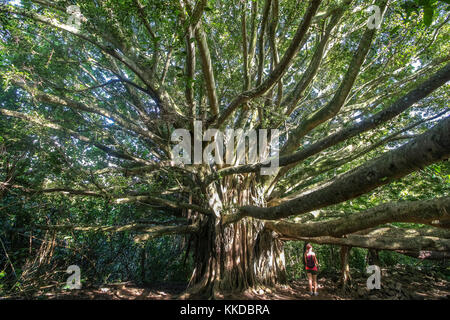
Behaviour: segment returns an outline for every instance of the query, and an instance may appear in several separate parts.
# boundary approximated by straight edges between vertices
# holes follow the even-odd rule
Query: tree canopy
[[[0,94],[0,204],[3,209],[20,202],[44,208],[20,219],[23,230],[80,231],[106,233],[131,232],[139,243],[162,235],[184,234],[194,257],[191,291],[214,295],[221,291],[284,281],[283,241],[290,239],[385,250],[449,252],[450,248],[450,166],[450,118],[448,81],[450,77],[449,2],[432,0],[404,1],[375,0],[380,26],[370,27],[372,2],[360,0],[321,1],[237,0],[132,0],[78,1],[16,0],[0,4],[0,64],[2,87]],[[193,133],[195,121],[201,121],[203,129],[278,129],[280,133],[279,167],[273,175],[260,175],[263,163],[185,164],[174,162],[172,131],[183,128]],[[116,213],[125,209],[127,213],[119,220]],[[63,201],[70,210],[61,210]]]

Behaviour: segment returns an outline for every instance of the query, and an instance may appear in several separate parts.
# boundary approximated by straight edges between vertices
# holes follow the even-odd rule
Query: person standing
[[[308,278],[309,286],[309,294],[312,295],[318,296],[317,288],[318,288],[317,282],[317,278],[318,266],[319,264],[317,260],[316,255],[313,251],[312,245],[308,243],[306,246],[306,250],[304,255],[305,267]],[[314,287],[314,292],[313,290]]]

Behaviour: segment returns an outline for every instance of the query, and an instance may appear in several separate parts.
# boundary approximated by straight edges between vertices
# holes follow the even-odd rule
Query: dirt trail
[[[223,299],[264,300],[352,300],[356,299],[371,300],[399,300],[450,299],[450,282],[443,279],[435,273],[407,270],[403,268],[393,268],[391,269],[382,269],[381,290],[367,290],[366,285],[367,277],[355,275],[352,281],[352,286],[344,293],[339,286],[337,275],[326,277],[319,277],[319,296],[309,296],[308,291],[308,283],[306,279],[292,281],[286,286],[263,290],[249,290],[243,293],[227,295]],[[146,286],[141,286],[129,282],[117,284],[110,284],[99,287],[87,287],[80,290],[54,290],[50,292],[42,292],[36,295],[35,299],[43,299],[118,300],[145,300],[149,299],[160,300],[175,299],[186,290],[186,285],[182,283],[156,283]]]

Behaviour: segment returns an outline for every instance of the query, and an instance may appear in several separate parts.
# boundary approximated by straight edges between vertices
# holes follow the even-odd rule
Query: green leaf
[[[434,11],[432,7],[426,7],[424,10],[424,17],[423,21],[424,23],[427,27],[431,25],[432,24]]]
[[[395,34],[399,31],[400,27],[401,26],[397,26],[392,30],[392,34]]]
[[[427,7],[431,4],[429,3],[430,1],[430,0],[417,0],[419,1],[415,1],[421,6]]]
[[[430,0],[420,0],[415,2],[419,4],[419,6],[425,7],[429,7],[430,5]]]

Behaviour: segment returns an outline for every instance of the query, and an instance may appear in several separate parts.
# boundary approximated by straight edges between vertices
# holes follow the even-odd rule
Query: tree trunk
[[[140,257],[140,274],[141,282],[144,283],[146,282],[146,276],[145,278],[146,272],[146,268],[145,268],[147,256],[146,251],[146,247],[145,245],[141,248]]]
[[[249,204],[254,205],[265,206],[262,188],[256,182],[253,178],[239,179],[229,177],[222,180],[220,186],[211,184],[205,192],[209,200],[209,205],[216,214],[207,216],[194,214],[191,219],[200,224],[200,231],[194,234],[191,239],[191,248],[194,260],[194,269],[187,292],[182,298],[223,298],[224,294],[244,291],[251,288],[258,290],[285,283],[287,279],[286,273],[283,243],[274,231],[265,228],[264,223],[251,217],[242,219],[237,222],[228,224],[223,224],[223,218],[230,208]]]
[[[351,248],[352,247],[346,246],[341,246],[340,256],[341,260],[341,283],[342,289],[344,292],[348,285],[351,281],[350,269],[349,264],[349,256]]]
[[[379,254],[379,250],[375,249],[369,249],[368,252],[368,264],[371,265],[375,265],[380,266]]]
[[[330,247],[329,260],[329,266],[330,266],[334,267],[335,265],[335,259],[334,246],[332,245],[328,246]]]
[[[187,297],[208,298],[222,298],[224,293],[240,292],[250,288],[260,289],[264,287],[272,287],[278,284],[286,283],[286,275],[283,242],[275,237],[275,233],[265,229],[263,223],[248,218],[224,227],[219,222],[214,227],[214,219],[207,218],[201,231],[194,241],[194,271],[191,279]]]

